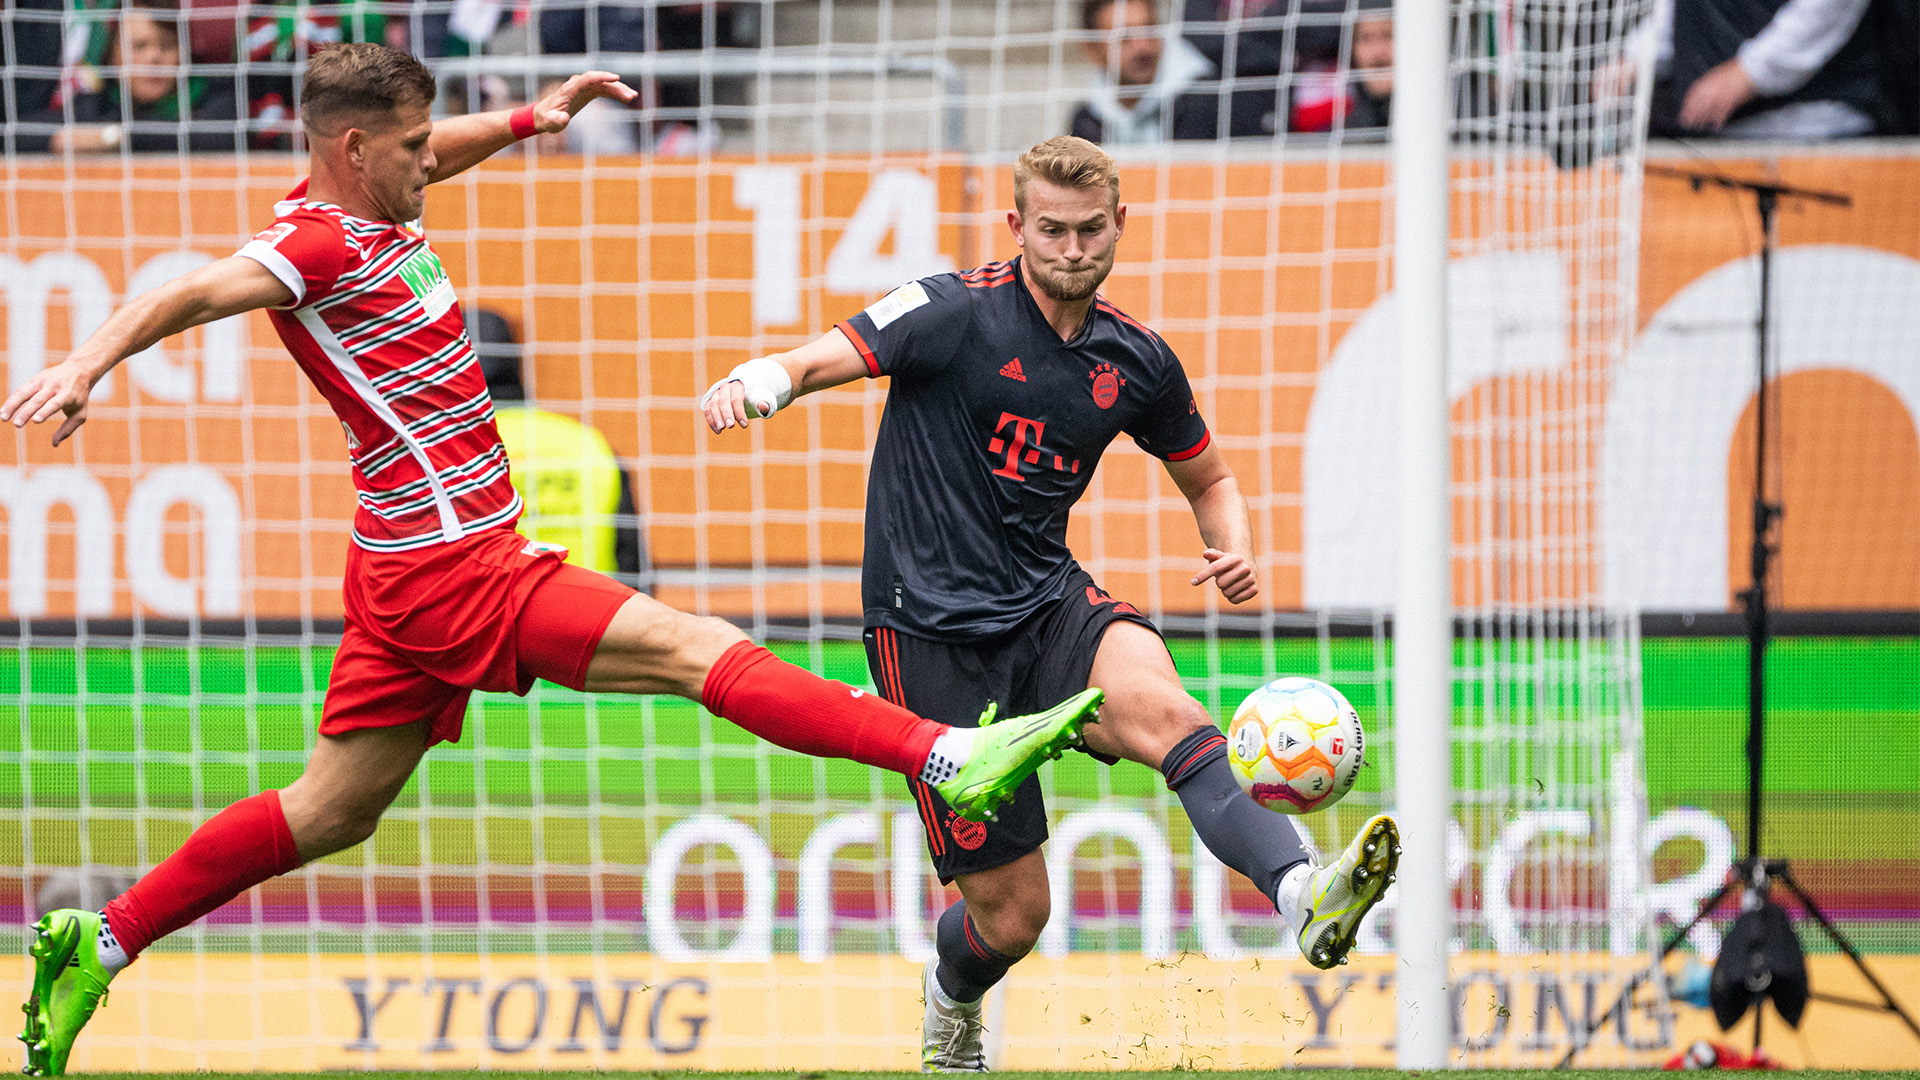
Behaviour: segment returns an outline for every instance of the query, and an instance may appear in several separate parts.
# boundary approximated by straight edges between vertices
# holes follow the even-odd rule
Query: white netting
[[[446,109],[522,97],[548,77],[600,65],[645,82],[637,116],[602,108],[572,148],[553,140],[508,154],[431,192],[425,224],[468,308],[502,315],[524,360],[529,403],[599,428],[628,472],[645,560],[635,572],[663,601],[734,618],[801,664],[865,684],[857,591],[864,470],[885,387],[867,383],[814,396],[747,436],[708,437],[691,415],[695,394],[740,360],[808,340],[903,279],[1010,255],[1011,156],[1070,125],[1090,82],[1087,43],[1118,57],[1121,40],[1081,30],[1080,3],[818,2],[631,6],[658,51],[624,55],[603,23],[580,58],[529,55],[561,5],[507,6],[488,57],[438,59]],[[528,699],[477,698],[462,743],[438,748],[370,843],[259,890],[141,961],[82,1045],[80,1067],[568,1066],[911,1067],[934,897],[910,800],[893,777],[777,752],[680,701],[591,699],[543,687]],[[1466,617],[1456,729],[1463,1037],[1474,1062],[1537,1062],[1565,1046],[1583,994],[1610,995],[1640,967],[1638,719],[1632,623],[1601,596],[1596,456],[1603,386],[1634,325],[1645,0],[1573,5],[1456,4],[1457,147],[1453,289],[1458,601]],[[1223,719],[1251,687],[1287,672],[1334,681],[1360,706],[1378,752],[1360,791],[1311,824],[1326,849],[1390,804],[1391,399],[1390,174],[1354,46],[1383,13],[1370,3],[1247,4],[1165,31],[1161,64],[1188,64],[1216,128],[1253,136],[1115,148],[1132,217],[1107,295],[1175,348],[1253,507],[1263,595],[1246,611],[1186,584],[1200,547],[1187,506],[1150,457],[1117,445],[1073,520],[1072,545],[1107,590],[1160,618],[1195,696]],[[298,775],[327,679],[352,500],[339,430],[259,317],[192,333],[116,372],[71,450],[29,430],[2,448],[11,612],[18,630],[0,680],[19,722],[0,737],[0,790],[21,824],[0,832],[18,920],[54,903],[99,903],[228,801]],[[1292,954],[1263,897],[1203,854],[1156,773],[1072,759],[1050,770],[1056,910],[1048,938],[990,1005],[1002,1066],[1378,1064],[1391,1060],[1390,910],[1366,927],[1354,976],[1314,973]],[[123,298],[239,246],[303,169],[269,103],[256,118],[195,121],[238,147],[204,155],[7,151],[4,250],[10,385],[69,348]],[[228,22],[244,56],[192,69],[242,100],[295,102],[307,43],[339,31],[327,6],[270,11],[193,6]],[[359,5],[417,43],[489,14],[486,4]],[[1608,1062],[1646,1061],[1660,1027],[1638,1011],[1594,1043]],[[104,140],[73,107],[34,125],[14,100],[13,135]],[[22,9],[6,42],[17,77],[61,75],[21,52]],[[71,42],[84,13],[48,9]],[[127,132],[172,130],[126,110]]]

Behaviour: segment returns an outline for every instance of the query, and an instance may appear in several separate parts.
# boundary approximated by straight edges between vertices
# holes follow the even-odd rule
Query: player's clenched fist
[[[733,426],[745,428],[750,417],[768,418],[793,398],[793,379],[783,364],[771,358],[755,358],[735,367],[727,376],[713,384],[700,399],[699,408],[711,430],[717,434]]]
[[[1256,597],[1258,591],[1256,576],[1252,564],[1244,557],[1236,553],[1209,548],[1202,553],[1208,562],[1207,567],[1192,579],[1191,584],[1197,586],[1211,578],[1230,603],[1239,604]]]

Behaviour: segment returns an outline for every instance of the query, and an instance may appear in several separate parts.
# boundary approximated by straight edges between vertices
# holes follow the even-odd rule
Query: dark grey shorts
[[[889,627],[868,627],[864,634],[870,672],[884,697],[926,718],[957,727],[974,727],[988,702],[998,702],[1001,717],[1037,712],[1085,689],[1099,644],[1107,628],[1116,621],[1132,621],[1158,633],[1152,623],[1133,606],[1105,595],[1084,570],[1077,572],[1065,597],[1042,607],[1012,630],[995,637],[965,642],[938,642],[914,637]],[[1001,807],[996,821],[978,824],[958,817],[930,786],[910,777],[907,782],[925,827],[930,855],[943,883],[960,876],[1005,865],[1039,848],[1048,837],[1047,816],[1038,777],[1029,778],[1018,790],[1014,801]]]

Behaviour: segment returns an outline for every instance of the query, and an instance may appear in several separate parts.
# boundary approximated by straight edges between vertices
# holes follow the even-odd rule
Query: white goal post
[[[1441,1069],[1451,1060],[1454,1022],[1448,973],[1453,924],[1452,887],[1447,875],[1445,826],[1452,814],[1452,718],[1453,680],[1451,399],[1447,389],[1447,265],[1450,242],[1450,152],[1452,137],[1450,0],[1401,0],[1395,11],[1394,88],[1392,135],[1394,280],[1398,302],[1399,588],[1393,611],[1396,808],[1403,841],[1396,926],[1397,1060],[1400,1069]]]

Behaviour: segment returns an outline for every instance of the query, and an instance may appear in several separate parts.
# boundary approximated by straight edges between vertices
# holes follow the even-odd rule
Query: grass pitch
[[[1671,1075],[1658,1070],[1442,1070],[1434,1072],[1354,1069],[1337,1071],[1356,1080],[1407,1080],[1427,1076],[1447,1080],[1650,1080]],[[909,1080],[922,1074],[905,1072],[752,1072],[649,1071],[580,1073],[601,1080]],[[92,1073],[87,1077],[138,1080],[312,1080],[320,1074],[310,1073]],[[1187,1070],[1164,1072],[1117,1071],[1099,1072],[1032,1071],[999,1073],[1024,1080],[1112,1080],[1131,1075],[1170,1076]],[[1915,1072],[1848,1070],[1818,1071],[1821,1080],[1914,1080]],[[1276,1080],[1314,1070],[1194,1070],[1190,1071],[1248,1080]],[[553,1080],[570,1074],[561,1072],[492,1072],[482,1074],[489,1080]],[[445,1078],[455,1070],[436,1072],[380,1072],[380,1080]]]

